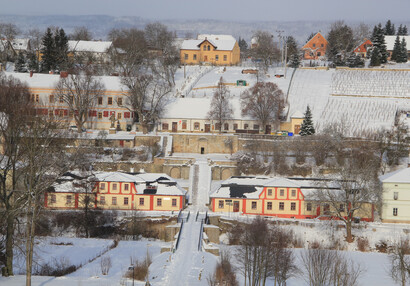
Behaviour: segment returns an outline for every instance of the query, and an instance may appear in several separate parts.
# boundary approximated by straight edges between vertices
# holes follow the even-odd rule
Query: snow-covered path
[[[192,205],[187,209],[193,211],[207,211],[208,209],[206,205],[209,201],[209,194],[211,182],[211,168],[208,164],[208,160],[205,158],[197,158],[196,162],[193,166],[193,175],[191,179],[192,196],[191,201]]]
[[[201,220],[205,217],[205,213],[200,214],[197,220],[194,212],[183,225],[178,248],[173,254],[168,253],[164,253],[154,261],[150,268],[150,272],[153,273],[155,278],[150,281],[152,285],[163,286],[168,286],[179,285],[183,286],[198,285],[207,285],[206,277],[212,272],[216,264],[217,258],[211,254],[202,251],[199,242],[201,230]],[[162,277],[155,273],[159,269],[164,269]]]

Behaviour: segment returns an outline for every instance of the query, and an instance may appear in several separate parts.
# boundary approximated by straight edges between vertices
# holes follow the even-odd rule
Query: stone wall
[[[190,153],[209,154],[211,153],[228,154],[234,153],[238,151],[238,137],[234,135],[198,134],[173,134],[173,153]]]

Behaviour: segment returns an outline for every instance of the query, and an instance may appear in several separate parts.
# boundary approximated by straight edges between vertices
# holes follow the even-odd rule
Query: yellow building
[[[184,208],[186,191],[179,186],[172,178],[165,174],[150,173],[136,174],[131,174],[119,172],[101,172],[97,173],[92,176],[85,176],[75,172],[67,173],[54,184],[45,194],[45,207],[53,209],[83,209],[87,201],[91,208],[115,210],[164,211],[177,211]]]
[[[203,34],[198,36],[196,40],[184,40],[181,46],[180,53],[181,64],[195,64],[206,63],[216,65],[237,65],[240,61],[240,49],[236,40],[230,35],[213,35]]]

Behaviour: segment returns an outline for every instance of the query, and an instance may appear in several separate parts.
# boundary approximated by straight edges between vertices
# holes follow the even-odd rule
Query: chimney
[[[31,69],[30,73],[30,77],[33,77],[33,73],[34,73]]]

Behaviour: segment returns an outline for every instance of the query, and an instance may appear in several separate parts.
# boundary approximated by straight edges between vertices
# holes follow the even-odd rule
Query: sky
[[[394,21],[409,21],[410,0],[306,0],[194,0],[68,0],[0,0],[0,14],[33,15],[54,15],[58,14],[71,15],[100,15],[123,16],[138,16],[142,18],[158,20],[178,19],[182,20],[203,19],[238,21],[283,21],[316,20],[379,21],[390,19]]]

